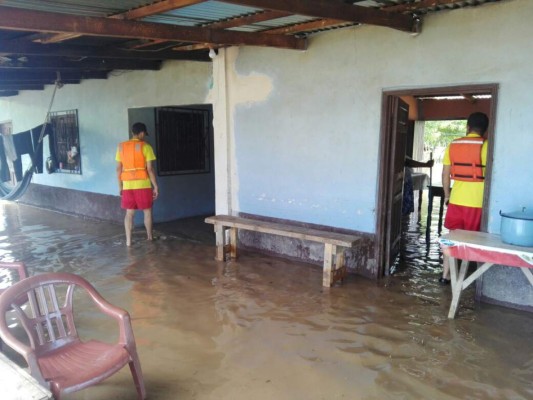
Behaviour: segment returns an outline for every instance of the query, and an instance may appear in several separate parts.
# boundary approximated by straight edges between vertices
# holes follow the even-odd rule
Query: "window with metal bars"
[[[209,120],[210,114],[209,110],[173,107],[165,107],[155,109],[156,123],[156,136],[158,175],[162,176],[186,174],[205,173],[210,172],[209,151]]]
[[[51,156],[54,160],[56,172],[81,174],[81,161],[79,135],[78,115],[77,110],[69,110],[50,113],[50,121],[52,128],[52,132],[50,136],[50,146]]]

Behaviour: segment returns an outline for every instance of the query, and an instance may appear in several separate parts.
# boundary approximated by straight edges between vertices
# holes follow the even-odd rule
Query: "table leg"
[[[448,261],[448,264],[450,272],[450,278],[451,282],[452,292],[454,291],[457,279],[458,271],[457,263],[457,259],[453,257],[448,256],[446,257],[445,255],[445,260],[447,257]]]
[[[528,280],[533,287],[533,275],[529,268],[521,267],[521,269]]]
[[[444,200],[445,202],[444,195],[440,197],[439,217],[438,222],[438,233],[440,234],[442,230],[443,213],[444,207]]]
[[[468,260],[462,260],[460,270],[454,285],[452,279],[452,300],[449,311],[448,318],[451,319],[455,318],[459,301],[462,293],[463,287],[463,282],[468,268],[469,262]],[[450,271],[452,271],[452,268],[457,269],[456,259],[452,259],[455,266],[450,265]]]
[[[429,187],[428,194],[428,210],[427,214],[426,231],[426,240],[429,241],[431,222],[432,217],[431,214],[432,214],[433,202],[434,195],[432,187]]]
[[[465,289],[478,278],[485,272],[495,264],[491,263],[483,263],[481,266],[466,279],[464,281],[462,287],[463,285],[463,290]]]

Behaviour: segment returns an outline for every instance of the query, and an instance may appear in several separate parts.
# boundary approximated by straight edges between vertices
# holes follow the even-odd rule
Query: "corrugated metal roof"
[[[148,4],[146,0],[64,0],[60,1],[46,0],[5,0],[0,2],[4,6],[8,6],[29,9],[39,11],[47,11],[52,12],[73,14],[85,16],[89,16],[102,17],[110,15]]]
[[[181,2],[157,0],[0,0],[0,6],[20,9],[16,11],[3,9],[3,27],[0,31],[0,49],[2,57],[0,68],[4,89],[0,90],[0,96],[17,92],[19,84],[24,91],[24,84],[29,81],[50,84],[55,78],[55,74],[50,74],[50,69],[67,70],[72,78],[86,79],[89,71],[95,79],[101,77],[103,71],[117,69],[159,69],[163,60],[183,60],[210,61],[208,54],[210,48],[239,44],[260,45],[298,49],[305,47],[304,37],[324,31],[357,25],[357,19],[343,23],[344,12],[340,7],[349,7],[349,3],[388,12],[381,13],[385,23],[377,17],[361,19],[408,32],[418,31],[416,21],[410,14],[424,15],[431,13],[509,0],[455,0],[451,2],[420,0],[338,0],[326,2],[317,0],[318,10],[323,9],[322,17],[299,14],[306,2],[294,1],[284,1],[279,3],[286,12],[226,3],[220,0],[208,0],[177,8],[171,11],[154,13]],[[136,10],[127,16],[156,24],[176,25],[187,29],[162,29],[156,25],[151,26],[134,22],[104,21],[100,24],[83,26],[78,29],[72,26],[77,19],[62,15],[48,21],[46,17],[35,13],[41,11],[85,17],[107,17]],[[53,33],[55,21],[60,21],[60,34]],[[224,35],[205,28],[226,29]],[[252,35],[257,32],[266,32],[276,35]]]
[[[138,0],[63,0],[59,1],[47,0],[2,0],[1,5],[41,11],[64,13],[86,16],[104,17],[123,12],[151,4],[158,1]],[[262,9],[246,6],[230,4],[219,1],[211,0],[177,9],[172,11],[150,16],[143,19],[145,21],[158,23],[173,24],[183,26],[198,26],[248,15],[263,11]],[[502,0],[466,0],[453,3],[438,4],[440,2],[430,2],[435,4],[428,7],[418,8],[423,0],[352,0],[353,5],[382,9],[388,9],[401,6],[414,8],[413,12],[421,15],[433,12],[480,5],[487,3],[496,2]],[[302,23],[312,20],[312,17],[294,15],[292,16],[230,29],[243,31],[254,32]]]

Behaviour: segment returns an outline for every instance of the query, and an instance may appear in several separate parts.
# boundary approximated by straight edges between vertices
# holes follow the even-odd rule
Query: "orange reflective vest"
[[[120,177],[122,181],[139,180],[149,179],[146,167],[146,162],[143,151],[144,142],[137,140],[129,140],[131,141],[122,142],[119,146],[120,155],[122,164],[122,172]]]
[[[454,140],[450,145],[449,153],[451,164],[451,178],[458,181],[475,182],[484,182],[484,170],[485,165],[482,164],[481,156],[481,152],[484,141],[484,139],[480,137],[462,137]]]

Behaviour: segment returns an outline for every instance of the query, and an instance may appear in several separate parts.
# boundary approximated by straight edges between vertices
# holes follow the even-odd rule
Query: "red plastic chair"
[[[17,280],[11,279],[12,282],[14,282],[22,280],[26,278],[27,276],[27,271],[24,263],[20,262],[0,262],[0,270],[4,269],[7,270],[16,270],[18,274],[18,278]],[[7,288],[0,287],[0,295]],[[3,343],[1,339],[0,340],[0,350],[1,352],[2,348]]]
[[[0,296],[0,336],[4,342],[25,358],[32,376],[45,386],[49,386],[55,398],[60,399],[62,395],[80,390],[100,382],[122,369],[125,365],[129,364],[139,399],[145,399],[146,395],[140,362],[137,353],[135,341],[128,312],[109,303],[100,295],[90,283],[77,275],[66,273],[48,273],[34,276],[23,280],[6,289]],[[110,344],[95,340],[82,342],[78,336],[74,322],[73,309],[73,295],[76,287],[83,288],[101,312],[116,319],[119,329],[119,338],[117,344]],[[15,336],[6,321],[6,312],[14,312],[27,334],[29,343],[24,343]],[[19,306],[22,299],[27,306]]]
[[[5,269],[12,270],[16,270],[18,274],[18,279],[19,281],[24,279],[27,277],[27,273],[26,268],[24,263],[20,262],[0,262],[0,270]],[[0,288],[0,294],[6,289],[0,287]]]

